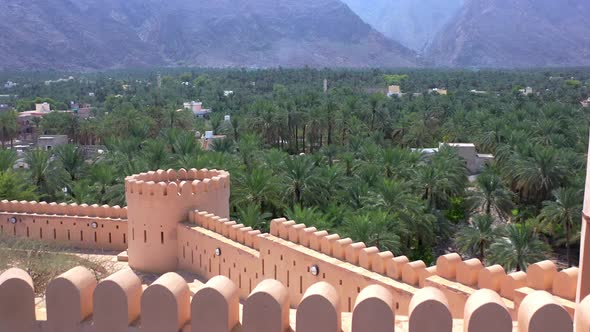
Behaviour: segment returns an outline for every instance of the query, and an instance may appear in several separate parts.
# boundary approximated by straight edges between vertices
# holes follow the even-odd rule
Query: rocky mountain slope
[[[369,1],[365,0],[341,0],[344,2],[366,22],[370,24],[377,30],[381,32],[386,36],[401,43],[405,46],[418,51],[422,51],[426,46],[430,44],[436,35],[459,11],[463,7],[464,0],[448,0],[444,1],[436,0],[373,0]]]
[[[334,67],[401,66],[416,66],[416,58],[414,52],[385,37],[365,23],[339,0],[125,0],[2,0],[0,4],[0,69],[96,69],[164,65],[271,67],[269,66],[330,66]]]
[[[437,66],[514,67],[567,66],[590,65],[590,4],[589,0],[469,0],[452,22],[439,32],[435,40],[428,48],[427,54]]]

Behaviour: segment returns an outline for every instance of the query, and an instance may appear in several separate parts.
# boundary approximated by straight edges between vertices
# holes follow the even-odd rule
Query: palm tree
[[[13,150],[4,149],[0,149],[0,172],[4,172],[12,169],[14,165],[18,158],[17,153]]]
[[[61,164],[63,168],[69,175],[71,181],[77,180],[80,172],[84,164],[85,159],[82,151],[75,145],[71,144],[67,144],[61,146],[56,149],[55,155],[57,159]]]
[[[217,139],[212,142],[212,150],[214,151],[223,153],[228,154],[233,153],[235,150],[235,145],[233,139],[227,137],[225,138]]]
[[[504,232],[504,236],[496,240],[489,248],[488,261],[492,264],[500,264],[508,271],[515,269],[517,271],[526,270],[530,264],[542,260],[546,258],[545,254],[549,250],[548,245],[540,240],[532,227],[525,222],[521,224],[509,224],[505,226]]]
[[[260,147],[260,139],[257,135],[253,134],[244,134],[238,143],[239,153],[242,159],[243,164],[245,165],[247,169],[253,169],[255,151],[256,153]]]
[[[305,203],[312,204],[320,194],[316,189],[319,179],[312,159],[305,156],[296,156],[292,157],[288,157],[284,163],[284,168],[283,177],[285,184],[284,192],[286,200],[292,208],[296,205],[303,207]]]
[[[20,175],[15,172],[10,170],[6,171],[0,171],[0,200],[25,200],[29,201],[38,199],[38,195],[35,191],[35,187],[27,183]]]
[[[280,203],[280,184],[277,178],[273,176],[271,171],[265,168],[254,168],[250,173],[239,174],[236,178],[236,185],[233,191],[233,202],[235,206],[248,205],[258,206],[260,208],[260,212],[263,212],[265,207],[277,207]]]
[[[94,203],[96,199],[94,193],[91,181],[81,180],[73,183],[70,194],[71,196],[71,202],[79,204],[87,204]]]
[[[95,163],[90,170],[90,177],[93,183],[95,194],[101,204],[111,204],[112,201],[120,202],[124,201],[124,193],[124,185],[118,179],[118,177],[114,169],[109,165],[105,163]],[[123,191],[121,192],[122,187]]]
[[[416,241],[420,243],[429,243],[435,238],[434,227],[435,217],[427,212],[422,202],[419,197],[412,193],[410,184],[402,181],[385,179],[377,186],[377,190],[369,192],[363,200],[366,202],[364,205],[387,211],[393,219],[398,221],[404,230],[403,234],[407,240],[409,248],[412,241]]]
[[[263,232],[269,232],[268,219],[273,215],[268,212],[261,212],[260,206],[255,204],[246,204],[237,208],[238,216],[237,218],[239,222],[246,226],[252,227],[253,229],[260,230]]]
[[[17,137],[18,131],[18,127],[17,118],[18,116],[16,111],[8,111],[0,113],[0,143],[2,148],[5,148],[5,142],[10,141],[12,146],[13,139]]]
[[[41,198],[54,198],[57,191],[63,184],[63,170],[55,166],[55,163],[52,159],[50,154],[46,151],[38,149],[34,149],[27,152],[25,159],[25,161],[29,166],[29,171],[30,169],[32,183],[37,187],[37,190]]]
[[[376,211],[375,212],[367,213],[361,215],[357,214],[353,214],[346,218],[343,225],[343,233],[355,241],[363,242],[368,246],[375,246],[382,250],[389,250],[393,252],[400,252],[401,245],[399,235],[395,233],[390,217],[386,212]]]
[[[305,208],[300,207],[299,205],[296,205],[292,208],[287,208],[285,212],[285,217],[291,220],[294,220],[298,223],[302,223],[310,227],[315,227],[319,230],[325,230],[329,231],[333,226],[323,213],[315,207]]]
[[[558,188],[552,192],[552,193],[556,201],[545,201],[543,204],[544,206],[539,217],[542,222],[554,225],[561,225],[566,231],[566,248],[568,267],[572,266],[570,251],[570,243],[572,230],[574,227],[574,221],[580,220],[582,208],[582,198],[579,191],[573,188]]]
[[[451,148],[443,146],[436,155],[433,156],[419,168],[416,181],[423,191],[422,197],[426,200],[428,208],[437,210],[449,206],[451,197],[463,195],[467,181],[467,171],[464,160]]]
[[[147,166],[152,170],[165,169],[170,165],[169,155],[166,148],[166,144],[161,140],[148,140],[144,145],[142,150],[143,158],[146,162]]]
[[[460,251],[473,255],[477,255],[478,259],[485,260],[486,252],[495,239],[500,235],[500,231],[494,225],[492,216],[487,215],[476,215],[469,225],[465,226],[459,230],[456,236],[456,242]]]
[[[513,177],[516,182],[517,189],[521,190],[525,197],[532,198],[535,202],[539,203],[545,199],[552,190],[559,187],[563,182],[568,172],[557,150],[538,146],[532,147],[531,156],[518,158],[512,167]]]
[[[509,189],[504,186],[500,177],[496,174],[488,170],[478,176],[476,180],[476,189],[472,193],[471,198],[476,209],[481,209],[486,215],[490,216],[492,211],[496,212],[500,218],[506,217],[513,205],[512,199],[514,194]]]

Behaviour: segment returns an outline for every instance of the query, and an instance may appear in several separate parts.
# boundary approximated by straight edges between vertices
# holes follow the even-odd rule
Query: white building
[[[15,87],[19,84],[16,83],[11,81],[7,81],[4,85],[4,88],[11,89],[9,88]]]
[[[532,87],[527,87],[523,89],[521,89],[518,91],[522,93],[522,94],[526,96],[531,95],[532,95],[534,91],[533,91]]]

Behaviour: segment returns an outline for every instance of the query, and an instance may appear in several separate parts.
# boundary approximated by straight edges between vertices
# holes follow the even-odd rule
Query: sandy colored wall
[[[125,250],[128,244],[127,231],[126,209],[122,209],[118,207],[56,204],[31,202],[1,201],[0,206],[0,232],[5,236],[26,238],[51,242],[61,245],[82,248],[113,250]],[[12,218],[16,218],[16,223],[12,224]]]
[[[277,331],[360,332],[402,331],[439,332],[466,331],[476,332],[497,331],[543,332],[548,331],[574,331],[573,322],[565,310],[547,292],[537,291],[526,297],[519,311],[519,320],[514,324],[499,295],[489,290],[480,290],[469,297],[465,310],[465,320],[452,320],[446,296],[435,288],[422,288],[411,298],[408,316],[403,316],[395,309],[394,298],[384,288],[375,285],[364,287],[357,297],[351,314],[343,314],[339,308],[342,300],[332,286],[324,282],[317,282],[306,288],[296,310],[289,310],[290,296],[285,286],[274,280],[263,280],[239,303],[237,285],[223,276],[213,278],[205,284],[193,283],[189,286],[177,273],[164,274],[145,289],[132,269],[120,271],[97,283],[91,271],[78,266],[50,281],[46,294],[47,314],[44,318],[35,309],[34,285],[29,275],[20,269],[11,269],[0,274],[0,330],[26,332],[119,332],[146,331],[151,332],[174,331],[195,332],[199,331],[216,332],[242,331],[247,332]],[[576,321],[576,331],[588,331],[590,327],[590,297],[577,306],[582,318]]]
[[[172,170],[143,173],[126,178],[126,198],[128,206],[129,233],[130,239],[128,251],[130,265],[134,268],[147,272],[160,273],[177,270],[178,261],[178,244],[177,225],[183,221],[188,220],[189,211],[196,209],[207,209],[218,216],[227,217],[229,213],[229,175],[226,171],[192,169],[188,171],[182,169],[178,171]]]
[[[340,308],[343,312],[351,311],[361,290],[370,285],[380,285],[394,296],[396,311],[404,315],[409,312],[411,299],[421,288],[428,287],[439,289],[447,299],[449,310],[454,318],[463,318],[465,307],[469,298],[482,288],[502,295],[501,300],[512,318],[516,320],[519,307],[525,297],[536,291],[550,292],[572,317],[575,309],[575,293],[578,268],[572,268],[560,271],[549,260],[531,265],[528,274],[523,272],[506,274],[500,266],[485,267],[478,259],[463,260],[457,253],[439,257],[435,266],[428,267],[421,261],[410,262],[405,256],[395,257],[391,252],[381,252],[376,248],[368,248],[362,243],[354,243],[349,239],[342,239],[337,235],[318,230],[284,219],[276,219],[271,222],[271,234],[264,234],[204,211],[195,211],[189,214],[189,222],[181,226],[178,232],[183,244],[179,248],[180,266],[208,278],[218,275],[230,276],[238,285],[242,297],[253,289],[250,283],[266,279],[279,280],[288,290],[291,306],[296,306],[302,298],[306,289],[313,284],[322,281],[332,284],[341,299]],[[215,248],[220,248],[222,256],[217,258],[214,253]],[[312,265],[320,270],[316,276],[311,273]],[[239,280],[235,281],[236,275],[234,264],[239,268]]]

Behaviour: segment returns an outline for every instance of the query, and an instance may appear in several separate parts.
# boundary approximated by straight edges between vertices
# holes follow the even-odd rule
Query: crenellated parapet
[[[126,268],[97,283],[91,272],[81,267],[76,267],[50,282],[46,292],[47,320],[36,315],[33,281],[27,273],[18,269],[11,269],[0,275],[0,330],[26,332],[79,332],[91,330],[96,332],[167,331],[189,331],[226,332],[239,330],[244,332],[265,331],[312,331],[323,332],[400,331],[441,332],[464,331],[476,332],[495,331],[541,332],[550,331],[574,331],[573,322],[566,310],[546,291],[536,291],[526,297],[519,309],[517,322],[513,322],[504,301],[497,293],[486,289],[478,290],[467,299],[462,320],[452,320],[451,304],[446,294],[437,288],[427,287],[419,290],[410,300],[408,315],[400,315],[395,305],[395,300],[382,286],[372,285],[361,288],[349,314],[340,310],[342,299],[331,284],[321,281],[306,288],[296,310],[289,307],[290,295],[285,285],[275,280],[269,279],[259,281],[240,304],[238,286],[227,277],[219,276],[212,278],[205,284],[196,282],[189,285],[177,273],[166,273],[146,287],[132,270]],[[590,296],[578,305],[579,317],[576,321],[576,331],[590,331]]]
[[[59,245],[87,249],[125,250],[127,246],[127,209],[118,206],[75,204],[17,201],[5,201],[0,201],[0,233],[6,237],[15,237],[43,241]]]
[[[130,176],[125,179],[126,187],[126,191],[128,195],[148,196],[156,196],[169,199],[192,199],[195,195],[210,194],[214,194],[219,191],[224,191],[229,188],[230,180],[230,176],[228,172],[220,170],[195,169],[185,170],[186,169],[174,170],[170,169],[166,171],[162,170],[148,172]]]
[[[449,294],[453,316],[460,319],[467,299],[479,289],[487,289],[498,293],[506,301],[512,316],[516,318],[516,311],[526,296],[536,291],[545,291],[553,295],[567,310],[573,318],[575,307],[576,287],[579,269],[575,267],[559,271],[552,261],[539,262],[529,266],[528,273],[522,272],[506,273],[500,265],[485,267],[480,260],[474,258],[465,260],[459,255],[455,253],[440,256],[434,266],[429,267],[422,261],[411,261],[405,256],[396,256],[388,251],[381,252],[377,247],[368,247],[362,242],[354,242],[348,238],[341,239],[338,234],[334,234],[281,218],[272,220],[270,230],[271,235],[356,266],[417,288],[430,287],[438,288]]]
[[[262,234],[260,230],[254,230],[250,227],[239,224],[226,218],[222,218],[206,211],[195,210],[189,213],[189,222],[194,223],[203,228],[207,229],[246,246],[259,251],[259,236]]]
[[[12,201],[2,200],[0,203],[0,211],[5,213],[47,215],[86,217],[120,219],[127,219],[127,209],[118,206],[98,205],[97,204],[91,205],[83,204],[79,205],[75,203],[71,204],[51,202],[53,203],[30,201]]]

